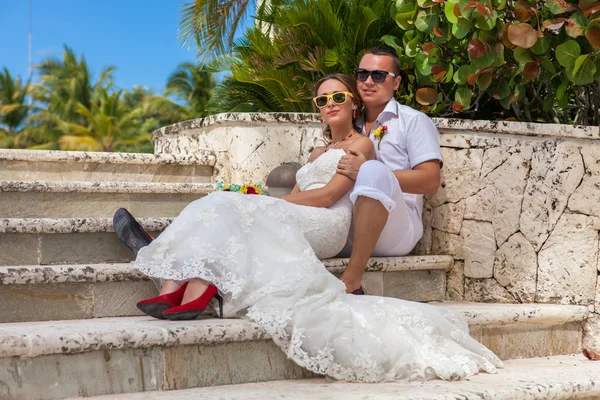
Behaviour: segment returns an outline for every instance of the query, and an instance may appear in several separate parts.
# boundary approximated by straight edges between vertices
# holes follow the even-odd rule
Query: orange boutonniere
[[[383,125],[372,131],[372,133],[378,141],[378,148],[379,148],[382,138],[387,131],[388,129],[386,125]]]

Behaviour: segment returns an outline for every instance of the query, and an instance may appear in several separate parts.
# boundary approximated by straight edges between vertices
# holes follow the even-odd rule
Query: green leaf
[[[520,47],[516,47],[513,51],[514,58],[520,63],[525,63],[534,61],[532,56],[528,49],[525,49]]]
[[[578,65],[577,71],[575,71],[575,64],[571,67],[566,68],[565,72],[570,80],[577,85],[586,85],[594,82],[594,76],[597,70],[596,66],[592,60],[592,57],[589,57],[585,56],[581,56],[581,61]],[[575,61],[577,65],[579,59]]]
[[[454,13],[454,9],[456,4],[458,4],[458,0],[448,0],[450,1],[446,1],[444,10],[447,21],[451,23],[452,24],[457,24],[458,22],[458,18]]]
[[[577,74],[577,73],[580,69],[584,63],[587,58],[588,58],[589,54],[584,54],[586,55],[580,55],[576,60],[573,69],[573,75]]]
[[[419,55],[418,43],[419,41],[417,37],[409,42],[408,43],[405,48],[405,54],[410,57],[413,58],[417,56],[418,53]]]
[[[435,14],[431,10],[427,9],[428,10],[420,10],[417,15],[415,22],[415,27],[420,31],[428,33],[431,33],[436,25],[437,21]]]
[[[456,72],[453,77],[454,82],[460,85],[462,85],[467,84],[467,80],[468,76],[475,73],[477,68],[471,65],[461,65]]]
[[[554,98],[551,96],[547,96],[543,101],[543,105],[542,107],[544,111],[549,111],[553,108],[554,102]]]
[[[566,22],[565,29],[568,35],[574,38],[584,35],[585,26],[587,25],[587,20],[584,16],[582,12],[577,12],[570,17]]]
[[[396,52],[400,54],[399,55],[404,53],[402,42],[398,37],[391,35],[385,35],[379,40],[388,46],[396,50]]]
[[[418,72],[425,76],[427,76],[431,75],[431,67],[429,64],[429,60],[428,56],[421,52],[419,52],[416,57],[415,60],[415,65],[417,69]]]
[[[449,64],[447,74],[446,73],[444,80],[443,78],[443,83],[449,83],[452,81],[454,72],[454,68],[452,64]]]
[[[455,101],[462,105],[464,109],[470,106],[473,93],[472,92],[467,86],[462,86],[456,90],[455,95]]]
[[[477,86],[482,90],[486,90],[490,85],[492,81],[493,74],[493,70],[488,70],[484,72],[479,74],[476,80]]]
[[[560,65],[566,68],[570,67],[574,65],[577,58],[581,54],[581,50],[579,44],[573,40],[569,40],[561,44],[556,47],[556,58]]]
[[[493,50],[495,58],[494,62],[492,65],[496,67],[500,67],[504,65],[506,62],[505,63],[504,52],[504,46],[502,43],[498,43],[494,46]]]
[[[509,110],[512,98],[512,96],[507,96],[499,101],[501,105],[504,109]]]
[[[492,10],[490,14],[485,16],[481,15],[477,10],[474,10],[472,15],[476,22],[476,27],[482,30],[487,31],[491,30],[495,27],[498,15],[496,11]]]
[[[438,62],[439,61],[439,57],[441,54],[441,52],[439,48],[435,48],[431,50],[428,55],[429,57],[429,62],[432,64],[434,64]]]
[[[510,96],[511,92],[510,87],[507,81],[503,79],[494,79],[490,85],[486,90],[489,95],[498,100],[504,99],[508,96]]]
[[[436,3],[431,0],[417,0],[418,5],[423,8],[428,8],[432,7],[436,5]]]
[[[459,17],[458,20],[457,24],[453,24],[452,27],[452,34],[458,39],[462,39],[468,35],[470,33],[471,29],[471,22],[465,18]]]
[[[568,86],[568,81],[564,81],[558,88],[556,93],[556,97],[558,100],[562,99],[565,95],[566,90]]]
[[[414,10],[415,2],[414,0],[396,0],[395,5],[396,3],[396,13],[404,13],[411,12]]]
[[[501,11],[506,7],[507,1],[508,0],[493,0],[492,3],[494,5],[496,10]]]
[[[550,47],[550,40],[546,37],[542,37],[537,41],[535,45],[531,47],[531,51],[535,54],[537,55],[541,55],[546,53]]]
[[[555,68],[553,63],[549,59],[544,57],[540,57],[539,60],[541,61],[541,65],[543,69],[544,69],[552,74],[555,74],[556,72],[556,68]]]
[[[564,0],[547,0],[546,5],[552,14],[562,14],[568,11],[573,8]]]
[[[461,12],[463,18],[470,20],[472,16],[473,10],[473,8],[466,8],[471,2],[473,0],[459,0],[459,6],[460,14]]]
[[[396,22],[398,26],[402,28],[403,30],[408,31],[412,30],[414,27],[414,22],[412,22],[414,17],[414,13],[415,12],[411,11],[410,12],[400,13],[396,14],[395,19]]]

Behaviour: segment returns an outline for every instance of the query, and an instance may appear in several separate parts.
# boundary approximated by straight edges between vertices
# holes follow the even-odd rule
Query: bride
[[[441,378],[447,380],[459,379],[484,371],[492,373],[503,364],[492,352],[469,336],[467,325],[459,314],[441,307],[389,298],[347,294],[345,285],[326,270],[320,259],[336,256],[345,244],[351,221],[352,205],[348,194],[354,182],[336,171],[338,161],[348,149],[355,149],[374,159],[372,141],[354,131],[353,116],[361,104],[354,79],[341,73],[324,77],[316,84],[314,102],[327,126],[324,135],[329,144],[313,151],[307,164],[297,172],[297,185],[291,194],[281,199],[230,192],[215,192],[188,205],[163,233],[152,242],[126,210],[119,210],[115,217],[115,231],[132,250],[138,251],[135,266],[148,276],[165,280],[160,296],[137,303],[140,309],[151,316],[170,319],[196,319],[213,298],[218,301],[221,317],[243,318],[262,326],[289,358],[310,371],[342,380],[369,382]]]

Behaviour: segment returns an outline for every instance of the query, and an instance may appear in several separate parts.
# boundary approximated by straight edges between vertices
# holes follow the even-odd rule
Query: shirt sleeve
[[[437,129],[430,118],[426,115],[422,113],[417,113],[411,120],[408,125],[406,135],[406,146],[411,168],[412,168],[424,162],[432,160],[439,160],[441,165],[442,161],[439,134]]]

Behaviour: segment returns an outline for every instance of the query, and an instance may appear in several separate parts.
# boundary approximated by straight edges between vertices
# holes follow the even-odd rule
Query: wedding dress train
[[[319,259],[335,256],[344,246],[350,225],[352,205],[347,194],[331,208],[299,206],[273,197],[224,192],[216,192],[190,204],[154,242],[140,250],[136,262],[136,267],[149,276],[182,281],[200,277],[215,284],[225,299],[224,316],[245,318],[262,326],[287,356],[306,369],[341,380],[370,382],[440,378],[448,380],[459,379],[483,371],[492,373],[503,364],[491,351],[470,337],[467,325],[460,314],[440,307],[390,298],[345,294],[345,284],[328,272]],[[297,182],[302,191],[324,186],[335,173],[338,161],[345,152],[334,148],[297,171]]]

